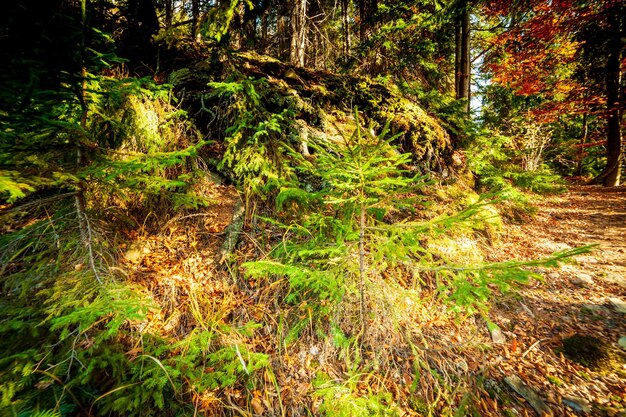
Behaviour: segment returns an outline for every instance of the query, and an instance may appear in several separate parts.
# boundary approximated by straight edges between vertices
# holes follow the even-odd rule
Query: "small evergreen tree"
[[[324,318],[332,316],[333,309],[356,296],[360,307],[359,322],[361,338],[365,333],[371,301],[367,291],[381,281],[390,286],[405,285],[407,273],[415,278],[408,286],[417,294],[425,283],[420,277],[424,274],[434,276],[433,282],[442,299],[458,312],[485,311],[495,288],[505,293],[537,276],[527,268],[539,265],[553,265],[561,259],[582,252],[584,248],[556,254],[552,258],[530,262],[510,262],[489,264],[459,265],[437,253],[428,243],[439,236],[463,229],[470,230],[481,227],[491,214],[483,209],[491,202],[487,199],[471,204],[458,213],[425,220],[418,218],[417,211],[425,203],[421,190],[429,184],[424,177],[413,176],[404,168],[410,160],[410,155],[397,153],[386,128],[377,136],[369,130],[357,127],[353,135],[340,143],[319,140],[313,147],[315,151],[313,160],[301,160],[301,168],[319,177],[320,189],[307,192],[302,185],[282,189],[277,199],[278,209],[296,208],[298,215],[279,225],[285,230],[285,239],[272,252],[272,260],[245,263],[248,277],[287,277],[291,290],[287,302],[305,302],[314,309],[320,324],[325,327],[329,323]],[[299,332],[302,325],[295,325],[294,332]]]
[[[250,204],[274,194],[283,183],[293,179],[293,169],[290,163],[289,152],[291,148],[287,134],[293,122],[293,111],[288,107],[279,112],[273,112],[268,109],[272,107],[271,90],[266,79],[252,79],[235,72],[226,82],[213,82],[208,84],[212,89],[207,98],[227,100],[227,107],[216,106],[215,112],[220,116],[220,123],[226,122],[228,126],[224,132],[226,148],[220,166],[240,184],[245,200]],[[249,206],[249,214],[253,211]]]

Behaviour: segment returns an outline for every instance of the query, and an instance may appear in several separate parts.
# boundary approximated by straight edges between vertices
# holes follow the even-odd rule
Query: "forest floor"
[[[577,415],[576,412],[591,415],[626,416],[626,363],[618,341],[626,335],[626,217],[626,187],[607,188],[591,186],[570,186],[566,193],[541,199],[536,205],[538,213],[518,224],[508,224],[490,256],[495,260],[518,259],[534,259],[547,256],[551,253],[584,245],[597,244],[591,251],[556,269],[539,270],[544,279],[522,289],[518,297],[501,300],[490,313],[491,318],[501,329],[505,340],[495,345],[491,361],[495,375],[503,377],[514,375],[542,396],[554,415]]]
[[[592,251],[556,268],[537,268],[535,272],[543,278],[523,287],[518,294],[500,297],[489,312],[489,319],[500,328],[497,340],[490,340],[489,331],[480,317],[473,318],[462,326],[450,319],[422,318],[440,325],[423,327],[443,342],[456,331],[460,340],[473,333],[472,347],[454,353],[447,360],[455,370],[463,362],[458,379],[480,380],[467,385],[479,414],[485,416],[531,416],[536,414],[550,416],[626,416],[626,361],[618,342],[626,333],[626,253],[626,187],[608,188],[572,185],[566,193],[539,198],[535,215],[505,225],[500,235],[484,248],[488,261],[528,260],[546,257],[555,252],[596,243]],[[253,280],[243,279],[220,260],[219,252],[239,197],[234,187],[218,186],[213,191],[216,204],[204,212],[175,218],[163,226],[159,233],[146,236],[130,248],[126,257],[132,280],[145,286],[164,308],[151,325],[165,334],[189,334],[197,324],[197,319],[186,311],[201,299],[207,314],[217,322],[254,320],[266,325],[250,342],[250,348],[272,355],[276,386],[269,383],[263,389],[249,393],[226,389],[222,394],[229,403],[251,411],[250,415],[278,415],[277,398],[281,398],[280,410],[285,406],[286,415],[301,415],[307,406],[300,403],[311,395],[311,382],[315,374],[311,367],[310,339],[283,352],[276,317],[285,313],[279,299],[282,293]],[[250,260],[266,257],[274,237],[262,238],[264,231],[243,231],[236,255],[238,259]],[[400,415],[422,416],[410,402],[410,376],[403,382],[384,377],[386,386],[397,386],[395,400],[402,410]],[[200,394],[197,399],[198,410],[213,415],[220,402],[211,394]],[[342,375],[340,364],[327,363],[328,373]],[[411,371],[411,363],[406,357],[406,370]]]

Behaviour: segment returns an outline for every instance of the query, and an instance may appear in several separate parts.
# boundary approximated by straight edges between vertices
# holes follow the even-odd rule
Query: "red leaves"
[[[541,96],[541,104],[531,114],[543,122],[548,122],[563,114],[579,114],[588,110],[589,106],[596,101],[594,96],[588,93],[574,78],[578,55],[582,45],[576,41],[576,34],[590,19],[598,17],[588,6],[581,6],[570,0],[550,1],[540,1],[534,0],[526,10],[516,10],[505,2],[497,2],[498,6],[491,5],[487,6],[488,13],[500,13],[499,19],[520,20],[508,30],[496,37],[493,44],[499,58],[486,65],[485,69],[490,72],[494,83],[507,85],[519,96]]]

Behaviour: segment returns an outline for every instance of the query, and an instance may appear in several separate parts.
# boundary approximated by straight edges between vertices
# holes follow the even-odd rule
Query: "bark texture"
[[[455,34],[456,38],[455,49],[455,78],[456,98],[468,100],[466,110],[469,114],[470,108],[471,84],[470,36],[470,31],[469,8],[467,1],[461,2],[459,14],[455,23]]]
[[[291,16],[291,35],[290,58],[290,62],[294,65],[302,67],[305,63],[305,55],[307,35],[307,0],[295,0],[293,6]]]
[[[609,13],[608,22],[611,29],[609,33],[613,35],[608,42],[608,53],[605,78],[605,83],[607,99],[607,105],[606,109],[607,117],[607,136],[606,147],[607,163],[605,169],[599,176],[594,179],[593,183],[600,183],[605,186],[618,186],[620,183],[622,159],[623,159],[622,142],[622,136],[620,126],[621,117],[622,117],[620,88],[621,82],[621,77],[620,64],[622,52],[623,18],[620,12],[623,12],[624,8],[617,5],[614,13]]]

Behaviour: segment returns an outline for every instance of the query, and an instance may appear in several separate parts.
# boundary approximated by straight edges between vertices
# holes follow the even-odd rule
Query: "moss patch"
[[[328,71],[301,68],[256,54],[247,52],[231,55],[221,74],[214,76],[215,68],[206,68],[206,61],[174,72],[168,78],[178,91],[184,91],[186,105],[190,107],[190,113],[206,117],[208,124],[198,120],[198,125],[209,124],[220,113],[217,102],[211,102],[207,95],[211,91],[207,86],[208,80],[217,81],[246,78],[264,81],[268,90],[261,99],[260,104],[270,112],[277,113],[289,108],[286,122],[299,125],[298,129],[314,136],[322,136],[327,140],[335,141],[342,136],[350,136],[356,127],[356,121],[353,116],[355,107],[359,112],[360,122],[378,131],[388,124],[392,134],[397,134],[397,146],[404,152],[414,155],[414,162],[424,171],[442,169],[451,153],[450,137],[437,119],[431,115],[416,101],[401,94],[398,89],[378,83],[368,78],[332,73]],[[216,132],[208,132],[214,139]],[[202,111],[209,109],[208,113]]]
[[[589,336],[576,334],[563,340],[563,354],[572,361],[585,366],[592,370],[597,371],[606,370],[611,368],[611,353],[608,345],[599,339]]]

